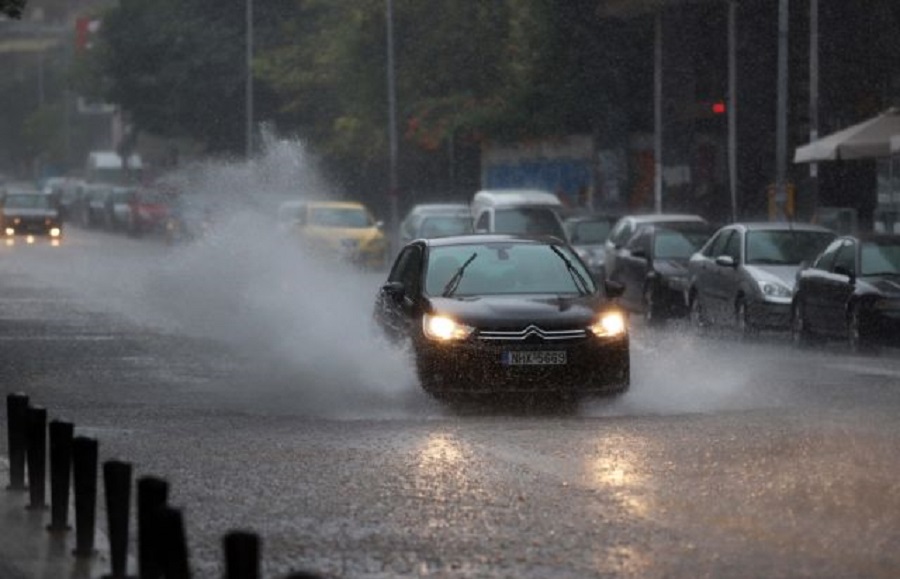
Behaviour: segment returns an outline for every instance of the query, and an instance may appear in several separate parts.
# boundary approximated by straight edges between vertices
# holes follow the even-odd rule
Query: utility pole
[[[738,184],[737,177],[737,71],[736,52],[737,48],[736,33],[736,14],[737,4],[736,0],[730,0],[728,10],[728,140],[728,164],[731,212],[731,220],[734,222],[738,220],[737,195]]]
[[[388,125],[389,149],[389,189],[390,211],[390,246],[392,255],[398,251],[399,239],[398,189],[397,162],[398,149],[396,119],[396,99],[394,53],[393,10],[393,0],[386,0],[387,61]]]
[[[789,0],[779,0],[777,74],[776,149],[776,168],[775,197],[776,205],[789,220],[793,216],[787,215],[787,194],[786,171],[787,147],[787,114],[788,70],[788,46]]]
[[[662,43],[663,39],[662,28],[662,9],[660,8],[655,15],[654,54],[654,125],[655,129],[654,136],[654,208],[657,213],[662,213],[663,167],[662,152],[663,146],[662,80]]]
[[[809,79],[809,119],[810,125],[809,138],[810,142],[817,140],[819,132],[819,112],[818,108],[819,92],[819,19],[818,0],[810,0],[809,26],[810,30]],[[819,190],[818,165],[815,161],[809,165],[810,175],[810,183],[813,211],[813,217],[817,216],[819,204]]]
[[[245,106],[246,120],[245,135],[246,139],[245,148],[245,155],[248,160],[253,156],[253,119],[254,115],[253,106],[253,72],[252,68],[253,48],[253,0],[245,0],[246,16],[245,14],[246,30],[246,45],[245,64],[246,68],[245,89]]]

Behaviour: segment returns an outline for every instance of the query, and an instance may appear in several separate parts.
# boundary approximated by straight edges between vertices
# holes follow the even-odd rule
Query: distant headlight
[[[784,285],[779,283],[768,281],[758,281],[759,288],[765,298],[791,298],[792,293],[791,289]]]
[[[441,315],[424,314],[423,319],[423,331],[426,337],[433,340],[444,341],[452,341],[463,340],[470,336],[474,330],[474,328],[459,323],[449,317]]]
[[[594,335],[600,337],[614,337],[624,335],[627,327],[624,315],[619,311],[609,311],[602,314],[589,328]]]
[[[5,233],[6,235],[11,236],[15,234],[15,229],[11,227],[7,227],[6,229],[5,227]]]
[[[16,217],[13,221],[14,224],[17,225],[21,223],[21,218]]]
[[[61,233],[61,229],[58,227],[51,227],[49,230],[49,235],[54,238],[60,237]]]

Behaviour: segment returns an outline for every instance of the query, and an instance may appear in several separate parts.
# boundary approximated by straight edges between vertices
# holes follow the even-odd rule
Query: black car
[[[900,235],[874,234],[861,236],[843,236],[838,238],[823,251],[812,264],[799,272],[792,302],[792,335],[796,343],[805,344],[826,336],[845,339],[854,350],[881,343],[900,344]]]
[[[613,226],[604,244],[604,268],[606,279],[612,279],[608,276],[612,270],[616,268],[616,261],[622,256],[627,254],[626,244],[632,237],[639,227],[656,224],[666,225],[679,224],[704,224],[708,223],[703,217],[693,214],[664,214],[646,214],[624,215]]]
[[[605,243],[613,226],[621,216],[616,214],[606,213],[584,213],[563,216],[564,224],[569,242],[599,281],[605,279]]]
[[[395,341],[411,341],[421,386],[432,394],[517,392],[571,396],[586,393],[620,392],[628,388],[630,377],[629,338],[626,315],[612,300],[622,289],[615,284],[599,287],[582,261],[566,243],[554,238],[533,238],[510,235],[487,234],[416,240],[402,248],[376,300],[374,315],[379,326]]]
[[[10,189],[5,191],[0,199],[0,218],[5,236],[9,238],[24,235],[48,237],[52,239],[59,239],[62,234],[62,222],[59,215],[58,207],[52,195],[35,191]]]
[[[613,270],[609,271],[609,279],[625,285],[622,302],[629,309],[643,314],[648,323],[660,322],[670,318],[686,316],[688,312],[685,296],[688,285],[688,263],[690,258],[709,238],[716,231],[712,225],[701,223],[670,223],[639,226],[627,243]]]

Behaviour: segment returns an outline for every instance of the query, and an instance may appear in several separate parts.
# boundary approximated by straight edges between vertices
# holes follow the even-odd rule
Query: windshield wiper
[[[563,260],[570,275],[577,288],[580,295],[587,295],[590,293],[587,282],[583,276],[564,253],[555,245],[550,245],[550,248]]]
[[[459,267],[447,283],[443,289],[442,294],[443,297],[451,297],[458,287],[464,274],[466,267],[478,256],[477,252],[475,252]]]

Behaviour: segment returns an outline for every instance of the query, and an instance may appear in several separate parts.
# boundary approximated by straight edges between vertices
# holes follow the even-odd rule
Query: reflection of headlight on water
[[[35,237],[32,235],[28,235],[26,238],[26,242],[29,244],[33,244],[35,241]]]

